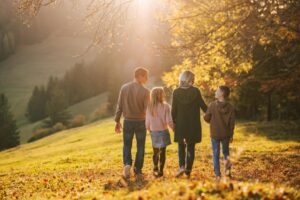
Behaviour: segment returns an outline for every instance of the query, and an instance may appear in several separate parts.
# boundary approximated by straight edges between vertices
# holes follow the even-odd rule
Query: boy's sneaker
[[[216,176],[215,179],[215,180],[218,184],[221,180],[221,177],[220,176]]]
[[[129,165],[125,165],[123,172],[123,175],[125,179],[129,179],[130,177],[130,172],[131,166]]]
[[[176,174],[176,178],[180,177],[181,176],[185,173],[185,168],[184,167],[180,167]]]

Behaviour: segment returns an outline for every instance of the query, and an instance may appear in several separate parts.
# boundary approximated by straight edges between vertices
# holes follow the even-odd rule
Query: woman
[[[202,97],[199,89],[193,86],[194,84],[195,75],[190,71],[184,71],[180,76],[180,80],[178,88],[174,90],[173,94],[172,107],[172,116],[173,122],[175,126],[175,137],[174,141],[178,143],[179,169],[175,177],[180,177],[185,173],[189,177],[192,169],[195,153],[195,144],[201,142],[202,135],[201,134],[200,108],[206,113],[207,107]]]

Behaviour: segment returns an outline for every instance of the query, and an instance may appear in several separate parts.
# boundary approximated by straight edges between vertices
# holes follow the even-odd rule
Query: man
[[[144,68],[136,68],[134,72],[134,81],[124,84],[121,88],[117,105],[115,120],[116,124],[115,129],[116,133],[121,133],[122,126],[120,122],[121,115],[123,114],[124,118],[123,131],[123,160],[124,168],[123,175],[125,179],[130,179],[130,171],[132,164],[132,158],[131,151],[132,143],[134,135],[135,135],[137,142],[137,151],[135,159],[134,168],[134,172],[137,178],[142,178],[142,170],[144,159],[145,146],[146,134],[145,119],[146,111],[150,96],[149,91],[144,86],[148,79],[148,70]]]

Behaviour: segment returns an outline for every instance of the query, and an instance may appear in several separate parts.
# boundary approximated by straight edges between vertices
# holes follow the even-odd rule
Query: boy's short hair
[[[134,77],[137,78],[141,76],[143,77],[144,76],[148,75],[149,71],[145,68],[143,67],[139,67],[135,69],[134,72]]]
[[[219,86],[220,90],[223,92],[224,98],[228,98],[230,94],[230,88],[224,85],[220,85],[222,86]]]

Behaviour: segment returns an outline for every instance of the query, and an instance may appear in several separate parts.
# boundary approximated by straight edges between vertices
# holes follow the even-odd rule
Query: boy
[[[217,180],[219,180],[221,176],[219,158],[220,160],[220,143],[222,144],[222,148],[224,160],[225,171],[225,175],[231,177],[231,164],[229,158],[229,143],[232,142],[233,138],[235,122],[235,114],[233,106],[228,102],[228,100],[230,93],[230,89],[226,86],[219,86],[215,94],[216,101],[212,102],[209,106],[204,118],[206,122],[210,123],[210,133],[212,146],[214,171]]]

